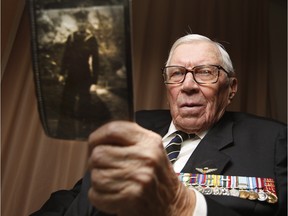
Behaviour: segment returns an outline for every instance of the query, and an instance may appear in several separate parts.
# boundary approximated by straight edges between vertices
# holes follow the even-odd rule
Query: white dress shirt
[[[197,146],[207,133],[207,131],[204,132],[199,134],[197,134],[194,138],[184,141],[181,145],[181,149],[179,155],[177,159],[173,164],[174,170],[176,173],[180,173],[183,168],[188,161],[188,160],[193,152],[196,148]],[[206,201],[204,197],[201,193],[194,189],[196,197],[196,202],[195,209],[193,215],[194,216],[206,216],[207,214],[207,206]],[[164,147],[173,139],[177,130],[174,125],[172,121],[169,128],[169,129],[166,135],[162,139]]]

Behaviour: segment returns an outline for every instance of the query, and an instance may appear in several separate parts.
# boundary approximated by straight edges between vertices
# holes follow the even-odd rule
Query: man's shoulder
[[[233,120],[236,125],[242,125],[248,128],[251,127],[266,127],[282,128],[287,126],[285,123],[275,120],[271,118],[261,116],[253,114],[242,112],[226,112],[225,116]]]

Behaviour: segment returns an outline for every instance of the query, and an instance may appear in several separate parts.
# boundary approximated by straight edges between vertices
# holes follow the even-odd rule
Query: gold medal
[[[244,190],[241,190],[239,193],[239,197],[243,199],[247,199],[249,196],[249,192]]]
[[[277,196],[269,191],[266,192],[266,193],[268,197],[267,196],[267,201],[268,203],[272,203],[273,204],[277,202],[278,200]]]
[[[248,199],[250,200],[254,200],[258,199],[258,194],[257,193],[253,191],[249,191],[249,195]]]

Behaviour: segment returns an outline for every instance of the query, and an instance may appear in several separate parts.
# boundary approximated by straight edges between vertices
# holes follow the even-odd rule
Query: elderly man
[[[240,215],[286,215],[287,187],[287,140],[286,125],[262,118],[242,113],[226,112],[226,108],[230,103],[237,91],[237,83],[230,57],[221,45],[203,36],[192,34],[178,39],[173,45],[166,65],[163,70],[164,81],[166,85],[170,111],[157,110],[153,111],[141,111],[136,114],[136,123],[120,121],[106,124],[90,135],[89,140],[90,149],[88,162],[90,171],[83,179],[82,184],[77,184],[73,190],[65,192],[66,197],[70,196],[70,201],[63,205],[51,198],[38,213],[52,211],[55,206],[67,215],[107,215],[130,216],[153,215],[157,216]]]

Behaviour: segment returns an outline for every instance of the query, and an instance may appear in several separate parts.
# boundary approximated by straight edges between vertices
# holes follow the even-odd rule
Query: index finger
[[[95,131],[91,134],[90,135],[88,141],[90,150],[91,149],[92,149],[98,145],[106,144],[122,146],[127,146],[136,144],[140,140],[142,140],[152,132],[150,131],[145,129],[133,122],[125,121],[113,121],[102,126]]]

